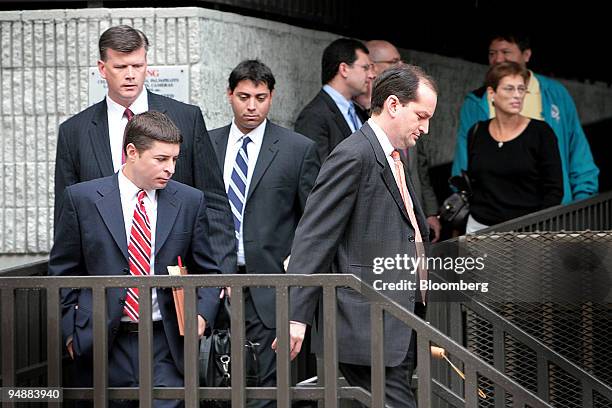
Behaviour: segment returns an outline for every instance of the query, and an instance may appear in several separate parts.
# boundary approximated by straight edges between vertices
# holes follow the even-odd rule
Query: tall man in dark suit
[[[124,150],[127,162],[115,175],[69,186],[64,193],[49,262],[49,275],[58,276],[161,275],[167,275],[167,265],[176,265],[178,256],[185,260],[191,274],[203,273],[210,274],[221,273],[208,234],[207,203],[201,191],[172,180],[182,138],[178,129],[163,113],[147,112],[137,115],[127,124]],[[110,288],[107,293],[109,386],[138,386],[138,330],[141,319],[153,319],[153,378],[155,386],[181,387],[183,383],[183,338],[179,335],[177,318],[171,288],[159,288],[152,291],[152,316],[140,316],[137,288]],[[62,331],[69,353],[74,359],[79,386],[91,386],[93,345],[92,296],[91,289],[65,289],[62,293]],[[207,321],[215,318],[218,303],[219,289],[199,289],[197,307],[199,336],[203,335]],[[182,407],[182,402],[155,400],[155,407]],[[133,402],[119,406],[138,406],[138,400]]]
[[[101,76],[107,80],[108,96],[102,101],[86,109],[60,125],[57,146],[55,177],[55,222],[59,216],[62,193],[67,186],[80,182],[111,175],[119,170],[124,158],[122,151],[124,130],[128,121],[133,115],[147,111],[157,111],[165,113],[179,128],[183,137],[180,160],[176,164],[175,180],[197,188],[204,192],[208,205],[207,211],[210,223],[210,238],[220,260],[221,269],[225,273],[234,273],[236,259],[231,214],[228,204],[219,167],[199,107],[182,103],[147,91],[144,87],[147,65],[148,40],[144,33],[131,27],[123,25],[109,28],[101,36],[99,42],[100,59],[98,65]]]
[[[324,50],[322,58],[322,81],[323,87],[311,102],[300,113],[295,124],[296,131],[307,136],[316,142],[320,160],[324,161],[335,146],[351,134],[360,128],[367,118],[358,116],[352,99],[357,96],[366,92],[368,84],[372,79],[372,68],[367,48],[360,42],[353,39],[342,38],[334,41]]]
[[[314,142],[303,136],[270,122],[267,117],[272,102],[275,79],[270,69],[259,60],[245,60],[233,69],[229,77],[228,98],[235,116],[231,124],[210,132],[219,163],[223,164],[224,178],[233,214],[238,245],[238,273],[261,274],[284,274],[283,261],[289,254],[294,233],[319,170],[319,162]],[[260,386],[276,386],[276,356],[270,345],[276,336],[275,297],[274,288],[250,288],[246,294],[246,338],[258,344]],[[248,407],[275,406],[273,401],[249,400]]]
[[[363,127],[337,146],[322,167],[296,232],[288,273],[312,274],[317,273],[345,273],[354,274],[366,280],[372,278],[377,257],[394,258],[398,255],[413,258],[424,255],[422,242],[427,241],[427,222],[415,196],[409,177],[399,158],[398,151],[414,145],[422,133],[426,133],[437,102],[436,84],[419,67],[402,66],[384,71],[374,82],[372,101],[372,116]],[[337,291],[338,301],[338,356],[340,369],[350,384],[370,389],[371,375],[369,304],[357,291],[340,287]],[[409,384],[415,362],[415,337],[410,329],[394,318],[386,317],[384,327],[386,378],[386,402],[392,407],[414,407],[415,403]],[[320,288],[294,288],[291,293],[291,357],[300,352],[306,324],[311,324],[320,298]],[[423,305],[423,295],[420,291],[384,292],[410,310]],[[397,282],[401,279],[411,279],[416,285],[417,275],[400,271],[385,271],[381,278],[387,281]],[[318,353],[322,350],[321,337],[315,337],[312,344]]]

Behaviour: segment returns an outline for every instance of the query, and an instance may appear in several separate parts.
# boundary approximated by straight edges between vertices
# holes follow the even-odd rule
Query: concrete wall
[[[271,115],[272,121],[291,127],[301,107],[311,99],[320,87],[320,58],[323,49],[336,35],[293,27],[285,24],[198,8],[145,9],[98,9],[0,12],[0,141],[2,145],[0,189],[0,253],[39,253],[48,251],[52,243],[53,181],[57,128],[60,122],[88,106],[88,68],[96,65],[98,36],[108,27],[118,24],[130,24],[145,31],[152,44],[148,59],[150,65],[189,65],[191,102],[202,107],[209,130],[228,123],[232,116],[224,95],[229,71],[244,58],[259,58],[270,66],[277,78],[277,89]],[[458,109],[464,95],[481,83],[486,66],[425,53],[403,50],[406,60],[422,66],[438,80],[441,90],[438,108],[431,127],[430,137],[422,139],[434,165],[452,160]],[[575,97],[583,122],[590,123],[611,115],[612,91],[604,86],[569,83],[569,89]]]

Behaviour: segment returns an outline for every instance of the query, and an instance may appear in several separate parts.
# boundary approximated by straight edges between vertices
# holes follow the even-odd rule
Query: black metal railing
[[[470,272],[469,279],[476,282],[488,282],[491,287],[496,289],[484,294],[478,294],[471,304],[480,304],[496,312],[497,317],[483,316],[467,303],[448,311],[449,321],[455,324],[452,336],[489,363],[494,365],[529,389],[542,395],[546,389],[546,400],[554,405],[566,408],[591,407],[602,408],[612,406],[610,392],[594,391],[591,383],[594,378],[597,384],[606,384],[608,391],[612,382],[612,359],[598,357],[607,355],[612,328],[612,306],[609,301],[610,271],[608,256],[612,251],[612,234],[608,232],[583,231],[579,232],[539,232],[521,233],[511,232],[470,235],[458,239],[458,257],[476,257],[487,254],[487,269]],[[542,361],[544,355],[531,347],[534,341],[539,342],[578,367],[579,371],[568,370],[565,363],[557,361]],[[531,344],[516,334],[496,332],[496,328],[511,323],[532,338]],[[504,400],[504,395],[496,392],[495,406],[492,399],[480,405],[498,407],[498,400]],[[580,296],[571,295],[577,289]],[[569,292],[568,297],[558,296]],[[486,388],[494,389],[490,383]]]
[[[533,285],[552,286],[557,278],[556,272],[563,275],[574,270],[578,281],[588,279],[593,270],[611,269],[605,265],[605,253],[612,251],[612,241],[609,232],[612,228],[612,191],[567,205],[550,208],[481,230],[474,234],[461,237],[450,243],[455,250],[452,256],[480,253],[487,253],[495,273],[485,276],[474,276],[473,279],[488,279],[505,288],[504,301],[490,297],[482,297],[476,302],[441,307],[439,324],[471,350],[528,388],[556,406],[569,407],[612,407],[609,390],[612,383],[612,364],[609,358],[597,358],[607,353],[608,340],[612,334],[612,311],[610,303],[584,301],[571,305],[548,302],[537,304],[521,301],[525,291],[530,291]],[[491,406],[500,407],[507,406],[512,402],[488,383],[488,388],[498,397],[482,403],[483,407]],[[543,365],[542,355],[549,355],[549,351],[535,350],[534,341],[563,357],[563,361],[548,361]],[[499,332],[499,327],[509,324],[528,335],[531,341],[515,333]],[[476,304],[496,313],[486,315],[474,309]],[[606,391],[592,390],[592,382],[606,386]],[[565,247],[559,247],[559,241],[564,241]],[[573,364],[570,369],[566,362]]]
[[[568,407],[568,401],[554,401],[554,383],[551,378],[563,374],[576,380],[578,390],[571,390],[576,395],[581,407],[598,407],[602,408],[612,406],[612,387],[567,358],[561,355],[535,336],[524,330],[481,302],[463,296],[463,300],[457,300],[449,304],[454,310],[452,314],[458,317],[451,325],[451,338],[468,338],[468,348],[486,361],[548,402],[557,402],[553,406]],[[481,406],[504,407],[504,390],[496,386],[484,384],[480,381],[482,387],[486,389],[491,397],[487,402],[481,401]],[[509,370],[510,362],[528,367],[528,372],[521,372],[516,368]],[[477,338],[476,320],[482,326],[487,326],[482,331],[481,336]],[[446,386],[455,389],[459,388],[457,381],[450,381]],[[521,350],[520,355],[508,354],[509,348]],[[466,322],[466,316],[470,323]]]
[[[583,231],[587,230],[602,231],[607,231],[612,230],[612,190],[587,199],[582,200],[566,205],[561,205],[549,208],[480,230],[475,235],[480,235],[495,232],[507,232],[511,231],[518,232],[553,231]]]
[[[47,303],[47,386],[61,386],[62,370],[61,358],[63,349],[60,330],[60,288],[92,288],[93,300],[93,339],[106,339],[106,289],[113,287],[139,287],[141,316],[150,316],[151,290],[157,287],[183,287],[185,291],[185,385],[179,388],[154,388],[152,378],[152,320],[142,320],[139,338],[139,360],[140,384],[139,388],[109,388],[107,381],[107,345],[105,340],[94,342],[94,371],[93,388],[64,388],[64,399],[93,399],[96,406],[105,406],[109,399],[139,399],[141,407],[151,407],[153,399],[185,399],[186,406],[195,406],[201,399],[231,399],[233,407],[243,407],[247,399],[275,399],[280,407],[289,407],[292,400],[307,400],[322,401],[328,408],[338,407],[338,398],[355,399],[373,407],[384,407],[383,314],[387,314],[395,317],[416,331],[418,342],[418,397],[420,406],[431,407],[434,395],[456,406],[478,407],[478,376],[484,376],[513,397],[514,407],[551,407],[542,398],[524,389],[521,385],[409,311],[380,294],[351,275],[321,275],[312,276],[294,275],[233,275],[172,277],[168,276],[134,277],[123,276],[103,277],[60,277],[0,278],[2,316],[2,386],[15,386],[15,289],[45,290]],[[198,346],[196,316],[196,287],[232,287],[232,388],[199,387],[197,362]],[[289,353],[289,288],[293,286],[321,286],[323,292],[324,324],[324,372],[322,384],[307,388],[290,386]],[[368,393],[359,388],[339,386],[337,379],[336,291],[337,287],[349,287],[363,294],[371,304],[372,372],[372,392]],[[245,360],[243,344],[245,335],[243,290],[251,286],[275,287],[276,291],[277,333],[279,340],[277,352],[277,387],[246,387],[244,366]],[[466,379],[461,394],[432,379],[430,346],[434,344],[442,347],[464,366]]]

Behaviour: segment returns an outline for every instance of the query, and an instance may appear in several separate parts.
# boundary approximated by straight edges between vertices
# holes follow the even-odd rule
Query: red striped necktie
[[[135,276],[150,275],[151,239],[151,227],[143,201],[146,194],[145,190],[140,190],[137,195],[137,201],[133,216],[129,242],[128,244],[129,266],[130,273]],[[124,310],[125,314],[134,321],[139,321],[138,288],[129,288],[127,294]]]

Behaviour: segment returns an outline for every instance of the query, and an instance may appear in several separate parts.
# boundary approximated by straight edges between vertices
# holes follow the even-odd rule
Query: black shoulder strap
[[[473,136],[471,141],[469,142],[468,149],[467,153],[469,158],[469,153],[472,149],[475,141],[475,136],[478,129],[479,125],[480,122],[477,122],[468,134],[468,142],[470,136]]]

